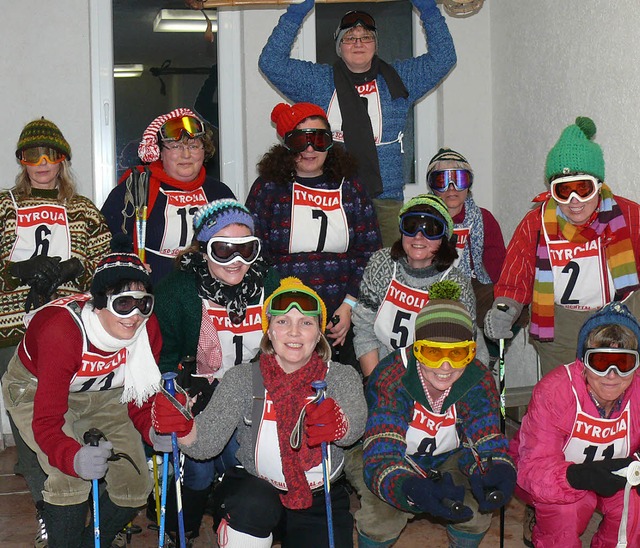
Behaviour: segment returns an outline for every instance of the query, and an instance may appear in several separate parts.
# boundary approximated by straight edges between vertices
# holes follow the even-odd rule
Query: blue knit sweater
[[[384,191],[376,198],[382,199],[403,200],[403,189],[404,185],[401,143],[397,141],[399,133],[403,131],[412,105],[438,84],[456,63],[455,48],[445,20],[433,0],[412,0],[413,5],[418,9],[428,41],[428,53],[417,57],[393,62],[392,66],[401,78],[409,94],[408,98],[393,99],[382,75],[376,78],[380,96],[383,123],[381,141],[377,149]],[[308,0],[301,4],[292,4],[281,17],[263,50],[259,59],[259,68],[277,89],[290,100],[296,102],[311,102],[327,110],[335,90],[332,66],[293,59],[289,55],[304,18],[313,6],[313,2]]]

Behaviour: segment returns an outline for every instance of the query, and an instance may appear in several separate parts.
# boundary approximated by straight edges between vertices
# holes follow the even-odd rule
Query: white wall
[[[19,168],[15,159],[15,148],[21,129],[31,120],[44,116],[57,124],[71,145],[73,169],[78,177],[80,193],[93,197],[91,146],[91,104],[88,1],[84,0],[31,0],[27,2],[2,2],[3,13],[0,19],[0,34],[2,38],[2,54],[0,58],[0,74],[4,75],[0,89],[0,128],[0,172],[4,174],[0,188],[11,188]]]
[[[491,12],[491,49],[493,125],[493,176],[495,197],[493,210],[509,236],[529,206],[528,200],[544,189],[544,168],[546,156],[564,128],[582,114],[591,117],[597,125],[595,140],[603,147],[607,182],[614,192],[640,201],[640,188],[637,183],[640,172],[640,124],[638,120],[638,99],[640,95],[640,64],[638,56],[640,49],[640,6],[636,0],[489,0]]]

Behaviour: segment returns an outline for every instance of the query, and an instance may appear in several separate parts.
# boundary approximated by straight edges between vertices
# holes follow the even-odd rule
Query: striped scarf
[[[609,187],[603,183],[601,190],[600,208],[594,213],[593,220],[584,226],[576,226],[567,221],[557,209],[557,202],[549,198],[542,209],[544,227],[550,239],[563,239],[575,243],[582,243],[601,238],[605,245],[605,253],[608,267],[617,293],[622,294],[638,289],[640,285],[636,268],[636,263],[631,241],[629,227]],[[531,312],[531,336],[542,341],[552,341],[554,337],[554,279],[545,236],[540,230],[536,255],[536,265]]]

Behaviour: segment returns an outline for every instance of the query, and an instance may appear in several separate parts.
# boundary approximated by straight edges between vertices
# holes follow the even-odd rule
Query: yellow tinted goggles
[[[424,365],[430,368],[439,368],[444,362],[448,362],[453,368],[462,368],[469,364],[475,357],[476,349],[476,341],[466,341],[450,343],[440,342],[425,340],[420,340],[413,343],[413,352],[417,360]]]

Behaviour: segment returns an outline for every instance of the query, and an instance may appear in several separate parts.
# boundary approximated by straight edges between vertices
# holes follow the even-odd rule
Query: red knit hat
[[[311,103],[297,103],[291,106],[285,103],[279,103],[273,109],[271,115],[271,119],[276,125],[278,135],[283,138],[285,134],[294,129],[304,120],[310,117],[317,116],[321,117],[327,120],[327,116],[324,110],[320,107]]]

